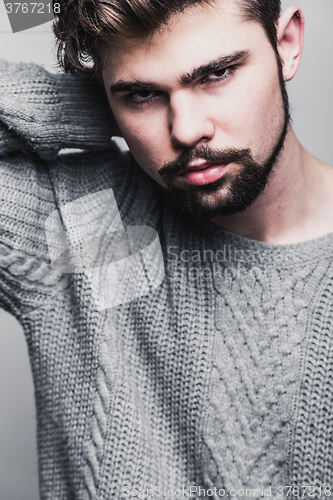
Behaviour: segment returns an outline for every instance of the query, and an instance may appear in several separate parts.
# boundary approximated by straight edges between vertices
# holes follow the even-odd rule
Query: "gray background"
[[[38,496],[37,465],[35,439],[35,424],[32,381],[26,347],[22,331],[16,320],[0,309],[0,493],[0,500],[36,500]],[[331,147],[332,133],[333,100],[331,93],[333,86],[333,66],[331,55],[333,44],[333,31],[331,27],[333,16],[333,0],[300,0],[297,4],[304,12],[306,21],[305,44],[302,63],[298,73],[293,81],[288,85],[293,114],[294,129],[301,142],[315,155],[333,166],[333,151]],[[57,71],[52,49],[53,45],[50,23],[21,33],[12,34],[4,6],[0,0],[0,58],[5,58],[10,61],[30,61],[42,64],[50,71]],[[282,1],[284,8],[295,3],[287,0]]]

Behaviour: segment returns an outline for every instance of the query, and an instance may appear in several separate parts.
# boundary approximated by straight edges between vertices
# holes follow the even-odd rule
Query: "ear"
[[[279,19],[277,30],[278,44],[278,49],[283,65],[283,72],[284,80],[287,81],[291,80],[296,74],[300,61],[303,46],[304,28],[304,18],[302,13],[298,7],[294,6],[289,6],[284,12]]]

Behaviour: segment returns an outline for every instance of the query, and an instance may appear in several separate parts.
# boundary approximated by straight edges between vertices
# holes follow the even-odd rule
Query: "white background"
[[[20,327],[17,322],[6,313],[0,310],[0,489],[0,500],[34,500],[38,498],[34,410],[32,381],[24,338]],[[297,5],[303,10],[306,20],[305,48],[300,69],[293,82],[288,85],[295,131],[303,145],[319,158],[333,166],[332,134],[333,100],[332,96],[333,82],[333,65],[331,56],[333,45],[333,31],[331,27],[333,16],[333,0],[300,0]],[[0,0],[0,57],[12,61],[29,61],[44,65],[49,71],[57,71],[53,53],[53,37],[51,31],[51,23],[17,34],[12,34],[4,5]],[[295,3],[288,0],[282,2],[284,8]]]

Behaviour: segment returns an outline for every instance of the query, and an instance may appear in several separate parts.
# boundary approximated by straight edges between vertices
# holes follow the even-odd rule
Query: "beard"
[[[170,200],[178,209],[191,217],[198,219],[212,219],[221,215],[226,216],[245,211],[258,197],[264,190],[267,185],[270,175],[284,145],[290,120],[289,104],[288,97],[282,73],[282,65],[278,60],[280,85],[284,112],[284,124],[277,141],[268,157],[261,163],[255,162],[250,149],[227,149],[223,150],[213,149],[207,146],[202,146],[184,151],[176,160],[167,163],[159,170],[159,174],[164,178],[166,185],[166,193]],[[175,177],[187,171],[190,164],[194,159],[202,159],[217,165],[233,163],[241,165],[236,173],[225,173],[221,178],[214,182],[203,186],[192,186],[180,187],[174,184]]]

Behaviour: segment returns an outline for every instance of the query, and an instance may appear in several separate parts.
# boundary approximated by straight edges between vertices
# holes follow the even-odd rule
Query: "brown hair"
[[[103,47],[113,39],[121,37],[128,39],[141,39],[146,37],[162,26],[166,25],[171,16],[195,4],[208,3],[214,3],[214,0],[53,0],[54,5],[57,4],[53,29],[57,39],[57,54],[58,62],[65,72],[73,73],[78,72],[95,73],[100,70],[102,62],[100,56]],[[276,26],[280,12],[280,0],[241,0],[246,19],[258,21],[263,26],[272,45],[277,53]]]

